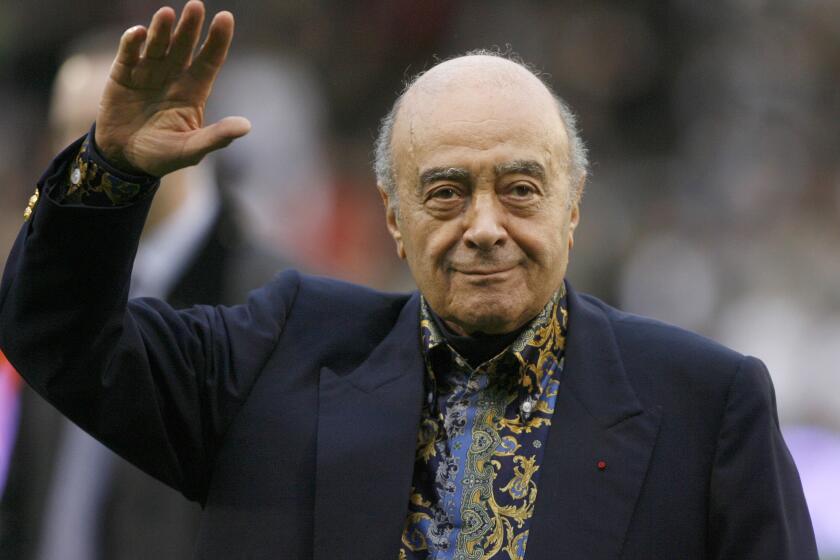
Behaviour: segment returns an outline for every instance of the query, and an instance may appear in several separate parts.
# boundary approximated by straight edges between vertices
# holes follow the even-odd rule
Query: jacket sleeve
[[[745,357],[732,381],[720,428],[711,478],[710,493],[709,546],[710,558],[750,560],[809,560],[818,558],[813,530],[797,470],[780,432],[773,386],[766,368],[762,362],[752,357]]]
[[[289,271],[250,295],[248,302],[237,307],[197,307],[179,312],[160,301],[149,299],[127,300],[132,264],[151,198],[116,207],[62,205],[43,195],[30,220],[25,223],[10,254],[0,289],[0,346],[14,366],[33,388],[74,422],[143,470],[200,502],[204,496],[215,453],[226,430],[277,343],[297,290],[299,275]],[[67,176],[67,168],[78,148],[76,144],[56,159],[38,185],[46,193]]]

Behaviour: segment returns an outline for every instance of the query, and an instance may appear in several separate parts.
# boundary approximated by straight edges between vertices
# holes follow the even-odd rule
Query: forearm
[[[81,204],[59,204],[68,188],[68,179],[81,144],[80,139],[57,158],[39,182],[40,200],[29,219],[25,222],[9,257],[0,289],[0,345],[28,381],[49,399],[52,392],[53,378],[60,373],[74,377],[70,371],[77,368],[91,368],[90,357],[93,350],[114,343],[125,308],[132,263],[151,197],[121,207],[94,207]]]
[[[179,462],[169,451],[173,437],[159,411],[161,395],[167,394],[167,387],[156,387],[149,359],[144,352],[141,328],[126,308],[133,259],[151,198],[147,197],[128,205],[96,207],[74,202],[59,204],[81,144],[77,142],[57,158],[39,183],[40,201],[29,219],[24,224],[8,260],[0,289],[0,345],[14,366],[34,389],[81,427],[97,436],[112,448],[142,464],[133,449],[139,447],[143,452],[158,451],[153,474],[173,485],[181,486]],[[187,392],[193,401],[196,390],[193,386]]]
[[[39,185],[45,194],[22,229],[7,264],[0,289],[0,346],[25,379],[43,396],[76,423],[141,468],[197,500],[202,498],[213,453],[275,345],[297,288],[297,275],[287,275],[281,283],[256,291],[244,306],[221,308],[199,306],[179,312],[164,302],[150,299],[127,300],[132,263],[151,198],[147,196],[125,205],[97,207],[77,203],[61,204],[53,200],[68,175],[74,153],[72,149],[59,156]]]

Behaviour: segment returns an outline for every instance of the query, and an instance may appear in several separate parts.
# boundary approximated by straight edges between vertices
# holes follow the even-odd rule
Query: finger
[[[190,0],[185,6],[171,40],[168,58],[170,65],[177,68],[182,68],[189,63],[192,53],[197,45],[204,19],[205,12],[203,3],[196,0]]]
[[[156,12],[153,17],[149,26],[145,48],[143,57],[149,59],[160,59],[165,55],[168,49],[173,26],[176,17],[173,9],[168,7],[163,7]]]
[[[225,60],[231,44],[234,31],[234,19],[231,13],[224,11],[217,14],[210,25],[207,37],[191,66],[190,71],[196,81],[208,86],[212,83]]]
[[[215,123],[193,132],[184,145],[184,150],[183,154],[186,159],[195,163],[199,161],[208,153],[226,146],[236,139],[247,134],[251,128],[251,123],[245,117],[226,117]]]
[[[123,85],[129,85],[131,82],[131,74],[140,57],[140,52],[147,34],[147,30],[141,26],[135,26],[125,31],[121,38],[117,54],[111,68],[111,79]]]

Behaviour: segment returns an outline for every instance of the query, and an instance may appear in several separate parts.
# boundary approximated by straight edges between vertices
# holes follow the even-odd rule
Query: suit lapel
[[[388,558],[396,557],[408,504],[422,401],[424,368],[420,347],[419,320],[419,297],[416,293],[404,307],[393,329],[362,365],[345,375],[339,375],[328,368],[322,368],[319,386],[319,408],[314,525],[314,556],[315,560]]]
[[[527,560],[594,558],[603,559],[618,558],[647,469],[659,428],[660,414],[658,410],[645,410],[634,393],[625,374],[609,321],[600,309],[580,298],[570,288],[569,299],[570,326],[566,350],[566,363],[538,482],[538,496],[527,548]]]

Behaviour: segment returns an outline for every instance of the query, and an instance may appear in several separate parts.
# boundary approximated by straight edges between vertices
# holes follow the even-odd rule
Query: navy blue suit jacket
[[[252,294],[245,305],[177,311],[157,300],[127,300],[130,269],[148,203],[110,209],[58,206],[45,197],[15,243],[0,289],[0,346],[31,386],[77,423],[135,464],[204,505],[197,555],[203,558],[393,559],[396,555],[407,508],[423,391],[423,364],[419,342],[419,296],[381,293],[345,283],[286,272]],[[796,470],[780,434],[772,386],[763,364],[690,333],[613,309],[595,299],[569,290],[569,328],[565,367],[540,476],[538,497],[527,549],[527,559],[816,559],[813,534]],[[52,183],[67,163],[60,157],[44,178]]]

